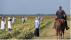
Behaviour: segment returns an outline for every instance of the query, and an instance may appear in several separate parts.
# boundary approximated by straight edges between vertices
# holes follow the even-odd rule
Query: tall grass
[[[35,35],[33,34],[35,29],[34,27],[34,23],[35,17],[30,17],[32,16],[28,17],[28,20],[23,24],[21,20],[21,17],[16,17],[16,22],[12,25],[13,27],[11,28],[13,28],[12,32],[9,32],[7,29],[6,27],[6,29],[7,31],[2,32],[0,29],[0,39],[6,39],[19,38],[20,40],[20,38],[24,39],[28,39],[33,37]],[[40,28],[42,29],[46,27],[44,26],[51,24],[52,22],[51,18],[47,17],[44,17],[44,20],[42,21],[41,22]],[[6,25],[7,25],[7,24],[6,23]]]

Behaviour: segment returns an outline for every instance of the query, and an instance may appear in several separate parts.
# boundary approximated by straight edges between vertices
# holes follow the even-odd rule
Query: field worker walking
[[[12,31],[12,20],[9,16],[8,18],[8,30],[11,31]]]
[[[5,30],[5,26],[6,20],[5,22],[5,17],[2,17],[1,24],[1,30],[4,31]]]
[[[40,23],[39,18],[40,17],[36,18],[35,23],[35,34],[34,32],[35,36],[39,37],[39,31]]]
[[[40,20],[42,21],[43,20],[43,16],[40,16]]]
[[[12,24],[15,23],[16,18],[14,16],[12,19]]]
[[[27,16],[25,16],[25,21],[27,21]]]
[[[22,17],[22,23],[26,22],[25,21],[25,17]]]

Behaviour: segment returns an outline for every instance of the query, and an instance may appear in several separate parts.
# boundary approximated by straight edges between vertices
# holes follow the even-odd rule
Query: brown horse
[[[56,32],[56,35],[60,37],[58,38],[64,38],[64,34],[65,28],[64,21],[65,23],[64,19],[58,19],[56,18],[54,23],[54,27],[52,28],[55,28]]]

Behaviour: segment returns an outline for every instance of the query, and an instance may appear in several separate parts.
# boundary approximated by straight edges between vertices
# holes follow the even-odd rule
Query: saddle
[[[65,20],[63,19],[58,19],[61,24],[64,24]]]
[[[57,18],[54,20],[59,21],[60,24],[64,24],[65,20],[63,19],[59,19]]]

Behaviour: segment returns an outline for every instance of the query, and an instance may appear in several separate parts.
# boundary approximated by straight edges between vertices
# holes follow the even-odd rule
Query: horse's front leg
[[[62,33],[62,38],[64,38],[64,30]]]
[[[58,36],[60,40],[62,38],[62,34],[61,30],[58,30]]]
[[[56,36],[58,36],[58,30],[56,28]]]
[[[60,40],[61,36],[60,33],[61,35],[59,28],[57,31],[57,36]]]
[[[62,30],[60,34],[62,40],[64,37],[64,32]]]

